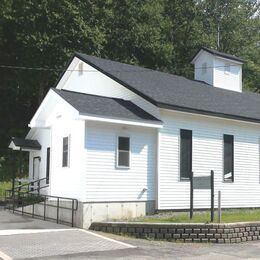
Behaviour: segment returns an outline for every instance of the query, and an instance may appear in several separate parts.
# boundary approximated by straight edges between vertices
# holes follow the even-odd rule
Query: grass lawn
[[[140,218],[134,220],[134,221],[150,223],[205,223],[210,222],[210,212],[194,212],[193,218],[194,219],[190,220],[189,215],[189,213],[162,213],[157,215]],[[235,210],[222,210],[222,215],[221,222],[224,223],[240,222],[255,221],[260,221],[260,209],[241,209],[237,210],[233,209]],[[217,213],[215,210],[215,221],[213,222],[217,222]]]
[[[0,182],[0,201],[3,200],[4,200],[5,190],[10,189],[11,189],[12,185],[12,183],[10,182]]]

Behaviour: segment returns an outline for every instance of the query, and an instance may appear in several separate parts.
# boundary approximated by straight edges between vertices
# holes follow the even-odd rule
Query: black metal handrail
[[[42,220],[55,220],[59,225],[59,223],[70,224],[73,228],[74,224],[74,215],[78,208],[78,200],[73,198],[64,197],[48,195],[30,193],[26,192],[18,192],[12,199],[12,207],[9,207],[10,210],[13,210],[13,212],[19,212],[23,214],[32,216],[33,217],[39,217],[44,219]],[[60,209],[66,210],[70,210],[71,212],[71,222],[63,221],[65,220],[60,220]],[[56,218],[48,216],[47,218],[46,213],[47,207],[52,207],[57,209],[56,216]],[[43,214],[41,215],[35,213],[35,204],[42,205],[43,205]],[[27,206],[32,206],[32,212],[25,212],[23,208]],[[61,205],[61,202],[65,202],[63,201],[70,202],[71,202],[71,207],[67,206]],[[52,200],[49,199],[54,199],[51,201],[57,201],[57,203],[55,204],[51,204],[47,202]],[[32,199],[33,197],[34,199],[28,203],[28,199]]]
[[[41,187],[41,182],[45,180],[46,181],[47,181],[47,177],[32,181],[31,181],[27,183],[20,185],[16,186],[12,189],[9,189],[5,191],[5,198],[10,197],[10,192],[14,197],[15,193],[23,191],[21,190],[26,187],[27,193],[34,192],[36,190],[38,193],[39,194],[41,189],[48,187],[48,185]],[[38,184],[36,189],[32,188],[32,185],[33,187],[36,182]],[[9,196],[7,196],[7,193],[9,193]]]
[[[46,178],[42,178],[37,180],[28,182],[28,183],[14,187],[14,188],[5,191],[5,200],[9,205],[5,207],[15,212],[19,212],[23,214],[29,215],[33,217],[39,217],[45,220],[54,220],[58,223],[70,224],[73,228],[74,224],[74,215],[78,208],[78,200],[73,198],[40,194],[40,190],[48,187],[47,183],[41,187],[41,182],[48,179]],[[63,220],[60,220],[60,210],[71,210],[71,222],[67,222]],[[56,218],[48,216],[46,216],[46,211],[48,207],[56,208],[57,210]],[[35,204],[43,205],[43,215],[35,214]],[[32,205],[32,212],[30,213],[24,211],[24,207]],[[71,206],[64,206],[61,202],[65,202],[71,202]],[[33,187],[36,182],[38,184],[36,189]],[[48,203],[48,201],[56,202],[58,203]],[[34,192],[37,191],[37,193]]]

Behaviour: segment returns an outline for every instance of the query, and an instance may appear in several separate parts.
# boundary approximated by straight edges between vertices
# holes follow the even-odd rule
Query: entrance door
[[[33,160],[33,180],[38,180],[40,176],[40,157],[38,156],[39,157],[34,157]]]

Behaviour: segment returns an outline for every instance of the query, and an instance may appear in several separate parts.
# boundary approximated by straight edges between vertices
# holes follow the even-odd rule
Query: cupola
[[[204,47],[202,47],[197,53],[194,57],[191,63],[194,64],[194,74],[195,80],[203,81],[214,87],[226,89],[239,92],[242,92],[242,70],[243,60],[235,56]]]

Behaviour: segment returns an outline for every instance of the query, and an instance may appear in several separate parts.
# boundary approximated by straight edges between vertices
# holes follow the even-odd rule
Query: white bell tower
[[[196,54],[191,63],[194,64],[194,72],[195,80],[203,81],[214,87],[226,89],[239,92],[242,92],[242,70],[243,60],[235,56],[220,52],[210,49],[204,47]]]

